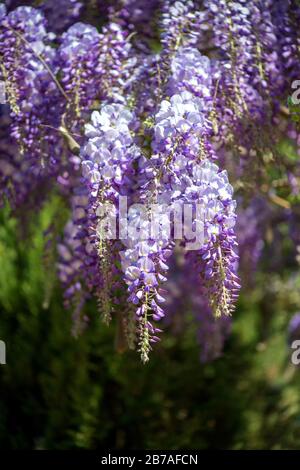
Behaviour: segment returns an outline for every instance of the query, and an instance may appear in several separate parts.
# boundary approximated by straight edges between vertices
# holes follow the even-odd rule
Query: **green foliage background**
[[[64,219],[64,210],[59,199],[55,197],[40,212],[18,223],[7,208],[1,211],[0,242],[0,337],[7,344],[7,364],[0,366],[0,448],[21,449],[125,448],[166,449],[195,448],[258,449],[298,449],[300,444],[300,370],[290,364],[291,352],[287,344],[287,324],[300,302],[300,279],[289,270],[280,275],[268,273],[258,275],[252,292],[243,291],[234,320],[233,334],[227,344],[222,358],[204,366],[199,360],[199,350],[192,327],[177,337],[167,330],[162,343],[153,353],[149,365],[143,366],[135,353],[118,354],[114,347],[114,327],[108,328],[101,324],[94,303],[89,304],[90,326],[78,340],[71,336],[71,314],[63,309],[61,290],[54,280],[54,264],[45,271],[43,261],[43,232],[57,213]],[[45,297],[52,288],[50,306],[45,305]]]

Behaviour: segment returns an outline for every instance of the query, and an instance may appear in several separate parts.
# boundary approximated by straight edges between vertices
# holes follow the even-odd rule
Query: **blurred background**
[[[90,320],[87,330],[77,339],[71,335],[72,326],[71,313],[64,310],[61,290],[55,280],[51,257],[45,260],[45,232],[55,212],[60,209],[60,201],[54,197],[40,213],[18,223],[7,207],[1,210],[0,247],[0,339],[5,341],[7,349],[6,365],[0,365],[0,447],[11,449],[63,449],[107,447],[113,449],[178,449],[182,448],[199,449],[221,448],[226,449],[298,449],[300,440],[300,370],[291,363],[291,349],[288,342],[288,324],[300,302],[300,277],[287,267],[279,273],[261,269],[256,276],[251,291],[243,290],[233,322],[233,331],[225,345],[223,355],[210,363],[202,364],[194,324],[175,333],[170,325],[166,325],[162,343],[153,351],[149,365],[143,366],[135,352],[118,353],[114,345],[115,327],[107,327],[100,322],[96,307],[92,302],[88,305]],[[267,241],[265,258],[272,258],[272,243]],[[285,231],[285,223],[275,228]]]

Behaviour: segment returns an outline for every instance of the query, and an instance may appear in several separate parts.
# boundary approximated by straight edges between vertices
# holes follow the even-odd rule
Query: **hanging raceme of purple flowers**
[[[190,313],[199,326],[197,336],[201,349],[201,360],[208,361],[219,356],[228,334],[240,287],[238,267],[244,280],[251,279],[263,250],[268,214],[276,210],[290,210],[290,204],[275,191],[295,194],[299,170],[296,162],[284,172],[284,156],[280,151],[280,139],[287,133],[296,143],[300,140],[297,124],[290,121],[286,104],[291,83],[299,74],[299,7],[296,1],[228,0],[199,1],[147,0],[88,3],[69,0],[61,13],[61,3],[43,0],[37,8],[20,6],[15,1],[0,5],[0,80],[4,84],[6,103],[0,106],[0,186],[3,197],[15,209],[40,207],[50,194],[58,193],[71,213],[57,244],[57,271],[64,290],[65,307],[73,310],[75,336],[87,325],[86,302],[96,298],[100,316],[106,324],[115,318],[129,348],[138,350],[143,362],[147,362],[153,346],[160,341],[162,330],[169,327],[173,318]],[[172,292],[182,292],[185,279],[188,284],[186,308],[172,299]],[[279,174],[274,189],[269,165],[276,161]],[[94,24],[85,23],[91,10]],[[240,206],[237,212],[234,191]],[[125,218],[120,215],[126,205]]]

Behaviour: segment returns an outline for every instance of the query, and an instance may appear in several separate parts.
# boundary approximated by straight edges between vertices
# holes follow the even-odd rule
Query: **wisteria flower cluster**
[[[246,289],[261,257],[268,226],[279,210],[291,221],[292,205],[288,198],[295,198],[300,184],[298,162],[294,160],[287,165],[280,146],[282,139],[289,138],[299,155],[300,138],[297,123],[290,120],[286,104],[292,82],[299,74],[299,26],[300,9],[295,0],[280,1],[246,0],[181,1],[167,0],[157,1],[131,0],[96,2],[58,2],[43,0],[35,7],[12,1],[0,5],[0,79],[5,88],[7,102],[0,107],[0,183],[3,204],[7,202],[16,213],[40,207],[54,193],[61,197],[70,214],[64,230],[50,229],[56,256],[55,265],[64,290],[65,306],[73,310],[75,335],[87,325],[86,304],[96,297],[100,315],[106,324],[115,319],[120,324],[124,342],[132,349],[137,349],[143,362],[147,362],[153,345],[159,342],[163,328],[169,328],[175,315],[183,317],[191,310],[199,329],[197,337],[201,348],[201,360],[208,361],[218,357],[228,336],[242,278]],[[94,24],[85,23],[91,10]],[[187,297],[185,306],[178,300],[181,295]]]

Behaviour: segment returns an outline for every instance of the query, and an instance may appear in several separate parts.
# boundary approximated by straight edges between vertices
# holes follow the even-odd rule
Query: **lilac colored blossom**
[[[21,154],[15,142],[11,137],[9,133],[11,122],[8,107],[4,105],[0,107],[0,200],[0,207],[6,199],[12,208],[16,210],[21,207],[24,219],[28,215],[29,209],[38,210],[47,196],[47,191],[50,191],[52,183],[47,174],[40,174],[39,177],[33,172],[31,162]]]
[[[236,253],[236,238],[233,230],[236,218],[235,211],[236,203],[232,199],[233,190],[229,183],[226,171],[220,172],[216,165],[208,161],[193,167],[192,184],[186,191],[186,199],[202,203],[204,208],[202,219],[204,234],[203,244],[196,255],[196,264],[198,264],[199,274],[211,308],[215,316],[228,315],[234,310],[234,306],[240,286],[236,271],[238,257]]]
[[[280,76],[285,79],[286,86],[289,86],[292,81],[299,78],[300,69],[299,66],[299,45],[298,24],[300,16],[300,9],[298,4],[292,0],[288,0],[284,2],[279,0],[275,0],[268,5],[270,8],[278,46],[278,56],[281,61]]]
[[[41,8],[47,20],[48,28],[57,33],[61,33],[79,18],[84,6],[84,2],[81,2],[77,0],[64,0],[63,2],[58,0],[46,0],[41,3]]]
[[[91,118],[91,123],[86,125],[85,130],[85,134],[88,140],[82,151],[82,161],[83,175],[90,187],[92,196],[95,197],[103,190],[107,199],[114,198],[114,192],[119,193],[119,188],[122,184],[125,177],[128,166],[138,155],[138,150],[133,141],[130,128],[134,122],[134,115],[127,108],[120,104],[106,104],[98,111],[93,112]]]
[[[57,65],[62,75],[62,83],[70,101],[65,104],[66,109],[65,113],[66,115],[65,119],[68,123],[88,116],[93,101],[96,97],[99,84],[99,81],[94,80],[95,70],[99,61],[99,48],[100,36],[96,28],[82,23],[76,23],[68,29],[68,31],[62,35],[62,39],[60,47],[58,51]],[[72,129],[76,130],[77,126],[74,129],[74,123]]]
[[[162,29],[161,40],[165,50],[169,53],[175,52],[180,45],[195,45],[199,40],[199,31],[201,31],[200,23],[204,20],[205,14],[196,10],[194,2],[190,0],[184,2],[168,0],[164,2],[162,21]]]
[[[0,31],[1,41],[0,54],[2,55],[1,76],[5,84],[7,100],[10,108],[10,121],[9,125],[10,138],[16,147],[16,158],[22,166],[24,178],[30,180],[33,176],[37,179],[57,173],[60,160],[60,147],[57,143],[57,133],[49,130],[58,125],[59,118],[57,114],[59,98],[59,91],[49,72],[54,63],[54,52],[49,43],[51,37],[45,29],[45,19],[39,11],[30,7],[20,7],[0,19]],[[15,192],[19,191],[16,185]],[[35,145],[38,140],[40,145]]]
[[[88,290],[96,292],[99,302],[99,308],[105,321],[111,318],[110,291],[113,290],[112,279],[114,252],[114,244],[106,241],[103,244],[98,228],[101,206],[107,198],[113,203],[119,189],[122,193],[125,181],[122,177],[122,171],[126,169],[127,159],[134,158],[135,148],[125,157],[122,153],[122,145],[126,148],[132,141],[127,124],[134,116],[117,102],[123,101],[122,90],[129,86],[128,82],[132,79],[131,70],[136,60],[130,60],[129,53],[131,48],[130,43],[126,41],[127,34],[118,24],[112,23],[104,27],[100,34],[96,28],[78,22],[65,33],[59,51],[58,65],[63,76],[63,83],[70,99],[65,108],[64,120],[67,124],[72,122],[72,132],[80,132],[85,119],[89,117],[96,100],[106,100],[107,104],[102,106],[100,112],[92,111],[91,123],[86,125],[86,143],[82,145],[81,156],[82,160],[83,180],[77,179],[77,183],[74,187],[74,198],[83,181],[84,193],[87,198],[85,207],[80,209],[86,215],[80,220],[76,220],[76,211],[73,209],[72,218],[74,223],[79,226],[81,243],[80,250],[83,258],[88,247],[89,255],[86,259],[85,280],[88,280]],[[117,137],[120,128],[119,141]],[[112,146],[114,137],[116,140]]]
[[[100,293],[102,310],[105,306],[104,318],[106,322],[110,317],[108,298],[112,280],[110,276],[111,266],[110,258],[113,251],[114,242],[107,239],[109,234],[102,232],[101,220],[106,203],[110,202],[109,210],[114,211],[117,206],[117,199],[123,192],[130,179],[133,163],[139,155],[139,151],[134,142],[131,135],[131,129],[135,124],[135,116],[123,104],[104,104],[99,111],[93,111],[91,118],[91,123],[86,125],[85,132],[87,140],[81,152],[83,176],[89,192],[91,225],[95,223],[96,239],[95,248],[98,252],[103,281]]]
[[[211,309],[216,316],[230,315],[233,310],[239,287],[238,279],[235,273],[237,256],[234,250],[236,245],[233,229],[235,222],[235,204],[232,200],[232,188],[229,184],[226,172],[219,172],[218,166],[205,159],[203,162],[195,163],[199,159],[198,154],[200,148],[199,137],[202,133],[204,120],[201,116],[201,100],[197,98],[193,100],[193,94],[184,91],[181,95],[174,95],[169,102],[164,100],[155,117],[153,148],[158,153],[153,155],[150,161],[140,159],[140,186],[145,189],[141,193],[142,200],[149,200],[153,202],[167,202],[169,208],[171,203],[188,204],[198,204],[201,210],[199,222],[203,228],[203,241],[197,249],[199,272],[199,281],[203,286],[209,299]],[[147,216],[143,222],[138,214],[137,218],[141,224],[140,238],[131,241],[132,246],[124,252],[122,260],[131,294],[130,300],[138,305],[137,315],[144,321],[140,346],[143,360],[147,360],[150,348],[149,339],[150,317],[156,321],[164,316],[164,312],[157,302],[157,297],[163,300],[159,290],[161,282],[166,280],[165,272],[168,268],[167,261],[172,251],[173,243],[162,229],[159,240],[151,240],[147,235],[149,231]]]
[[[127,338],[130,348],[136,347],[145,363],[153,346],[161,338],[158,323],[169,326],[175,309],[164,287],[175,287],[182,325],[185,319],[184,305],[178,298],[189,294],[188,308],[196,323],[202,362],[219,357],[230,330],[231,320],[240,287],[238,266],[244,281],[250,280],[264,248],[272,250],[276,240],[285,240],[279,224],[287,222],[290,238],[284,247],[292,264],[294,255],[291,244],[298,245],[298,198],[300,175],[298,159],[300,141],[297,117],[286,98],[293,93],[292,81],[299,78],[299,5],[293,0],[281,0],[142,1],[123,0],[102,2],[94,22],[97,27],[81,22],[92,11],[90,3],[69,0],[64,3],[46,0],[38,3],[37,8],[18,6],[19,2],[7,1],[8,11],[0,4],[0,79],[5,83],[7,102],[0,110],[0,175],[1,195],[14,208],[39,208],[51,192],[58,192],[70,209],[70,217],[58,246],[58,273],[64,288],[66,306],[73,308],[74,334],[86,323],[83,308],[88,299],[96,297],[104,322],[114,318]],[[128,237],[123,238],[113,224],[118,215],[120,196],[126,196],[129,210],[127,215]],[[150,212],[153,205],[160,207],[156,234],[151,233]],[[179,251],[182,255],[181,279],[171,266]],[[183,232],[176,238],[175,215],[179,214]],[[277,250],[271,263],[281,264]],[[187,206],[190,210],[188,222],[184,217]],[[297,331],[296,319],[290,329]]]
[[[160,5],[160,0],[115,0],[113,1],[109,1],[109,6],[103,5],[99,5],[100,11],[108,9],[108,16],[111,22],[120,24],[124,28],[129,31],[133,31],[134,33],[133,41],[136,48],[144,52],[149,50],[149,41],[157,39],[157,32],[155,22],[157,12]]]
[[[95,27],[82,23],[75,23],[62,37],[62,42],[58,52],[58,67],[62,75],[62,82],[69,97],[69,102],[66,106],[66,122],[77,120],[78,124],[82,124],[82,119],[88,119],[95,100],[109,99],[115,102],[123,102],[122,91],[134,77],[132,70],[136,60],[129,57],[131,46],[126,40],[127,33],[117,24],[111,23],[103,28],[100,34]]]

